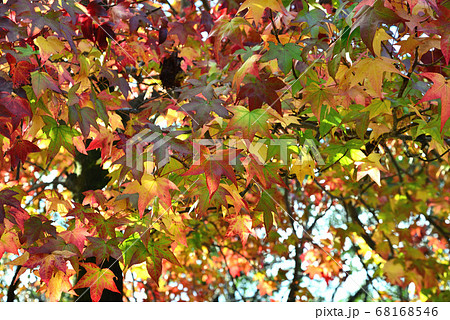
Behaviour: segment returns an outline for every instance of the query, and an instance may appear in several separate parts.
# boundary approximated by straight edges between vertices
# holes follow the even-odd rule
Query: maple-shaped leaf
[[[48,116],[42,116],[42,118],[46,124],[43,130],[51,140],[48,149],[48,158],[50,159],[54,157],[59,152],[61,147],[63,147],[68,151],[73,154],[75,154],[75,147],[73,143],[73,138],[81,134],[76,130],[71,128],[61,121],[57,124],[56,120]]]
[[[77,105],[69,106],[69,122],[72,127],[78,122],[83,136],[87,138],[90,132],[90,126],[94,127],[98,130],[100,130],[98,125],[96,121],[97,117],[97,113],[94,109],[87,107],[81,108]]]
[[[226,218],[226,219],[230,224],[226,233],[226,237],[231,237],[238,234],[244,247],[250,234],[255,235],[254,231],[252,227],[252,220],[250,216],[246,215],[235,214],[231,216]]]
[[[157,285],[162,272],[162,259],[165,259],[175,265],[181,266],[174,254],[170,250],[170,245],[172,244],[172,240],[165,236],[155,241],[150,240],[147,247],[149,255],[146,260],[146,265],[148,273]]]
[[[50,302],[59,302],[61,297],[62,292],[69,292],[72,286],[70,281],[70,277],[75,274],[75,270],[69,270],[65,273],[60,270],[56,270],[49,281],[47,286],[47,290],[45,294],[47,298]]]
[[[389,260],[384,264],[383,268],[383,272],[389,282],[395,285],[399,285],[402,286],[404,281],[400,278],[404,277],[405,273],[405,268],[399,263],[397,263],[393,260]]]
[[[185,104],[180,107],[179,111],[184,111],[188,113],[192,119],[192,124],[195,131],[206,123],[213,119],[211,112],[213,112],[223,118],[228,118],[229,114],[228,110],[223,106],[223,101],[216,99],[212,99],[206,100],[202,98],[198,97],[193,97],[190,102]]]
[[[301,51],[302,53],[302,48],[298,45],[294,43],[278,44],[273,42],[269,42],[269,51],[262,57],[261,62],[271,61],[269,60],[277,59],[278,65],[281,70],[287,75],[291,71],[293,64],[293,60],[302,60]]]
[[[270,8],[274,13],[282,12],[286,11],[284,7],[281,2],[282,1],[276,0],[246,0],[239,8],[238,12],[248,9],[246,17],[253,18],[256,24],[258,24],[262,17],[266,8]]]
[[[35,39],[34,38],[34,42],[39,48],[39,52],[44,63],[52,54],[58,54],[62,52],[65,46],[63,42],[56,37],[54,36],[50,36],[46,38],[40,36]]]
[[[260,162],[255,155],[251,154],[244,160],[243,164],[246,169],[247,174],[247,178],[246,185],[247,186],[255,180],[255,181],[260,183],[264,188],[267,188],[267,184],[264,173],[264,164],[260,163]],[[244,159],[243,157],[241,160]]]
[[[254,82],[245,84],[239,91],[237,98],[237,102],[246,98],[248,98],[249,108],[251,110],[261,108],[264,103],[266,103],[272,108],[282,115],[282,110],[280,98],[277,91],[285,87],[285,83],[280,79],[276,77],[270,77],[260,80],[255,78]]]
[[[373,59],[369,58],[363,59],[352,65],[350,69],[347,70],[341,83],[341,86],[350,88],[363,83],[366,78],[369,81],[364,84],[368,87],[371,87],[379,98],[383,98],[382,88],[384,77],[384,73],[396,73],[403,76],[401,72],[394,67],[395,60],[384,57],[378,57]]]
[[[146,247],[142,241],[141,238],[137,232],[135,232],[121,243],[119,246],[120,249],[123,253],[123,257],[125,269],[126,269],[136,264],[139,264],[147,260],[148,255],[148,251]]]
[[[308,175],[312,177],[314,177],[314,172],[315,164],[313,159],[309,153],[302,153],[299,157],[301,158],[293,160],[292,165],[290,169],[290,174],[295,174],[299,182],[301,183],[303,182],[306,175]]]
[[[14,196],[18,195],[18,193],[12,190],[6,189],[0,191],[0,224],[2,224],[4,220],[5,216],[5,211],[4,206],[10,206],[18,209],[23,211],[20,201],[15,198]]]
[[[118,246],[121,240],[118,238],[111,239],[107,241],[101,238],[87,237],[87,238],[91,244],[87,246],[83,254],[83,256],[87,258],[90,257],[96,257],[96,264],[99,265],[103,261],[109,259],[109,256],[119,261],[122,257],[122,253]]]
[[[18,254],[18,250],[20,247],[19,237],[18,237],[17,233],[13,230],[12,225],[9,227],[9,224],[4,224],[8,226],[8,227],[4,226],[4,225],[0,225],[0,257],[1,259],[5,251],[6,252],[10,252],[8,253]]]
[[[337,94],[337,92],[334,88],[330,87],[326,87],[313,82],[310,84],[301,91],[303,98],[300,103],[303,105],[309,103],[312,111],[316,118],[320,120],[321,109],[324,104],[330,107],[336,108],[337,102],[336,104],[335,97]]]
[[[425,94],[419,102],[419,103],[431,100],[437,99],[441,99],[441,132],[447,120],[450,118],[450,80],[446,80],[443,75],[436,73],[430,73],[428,72],[420,74],[433,82],[433,84],[429,90]]]
[[[7,53],[6,58],[10,66],[10,74],[15,88],[25,85],[30,83],[30,73],[35,69],[34,65],[27,61],[21,61],[17,62],[15,58],[11,54]]]
[[[387,171],[380,163],[381,154],[371,153],[367,158],[360,161],[356,161],[355,163],[358,167],[357,177],[357,181],[358,181],[367,175],[371,177],[373,181],[375,181],[381,187],[380,176],[380,171]]]
[[[170,190],[179,190],[177,186],[171,181],[165,178],[157,177],[148,174],[144,174],[141,179],[141,182],[135,180],[127,185],[122,194],[130,194],[139,193],[138,207],[141,219],[147,206],[153,201],[155,197],[158,197],[168,208],[172,206],[171,199]]]
[[[87,236],[90,235],[87,231],[87,228],[81,226],[81,223],[76,223],[79,224],[72,229],[61,232],[59,235],[62,238],[67,242],[65,243],[70,243],[76,246],[80,251],[81,252],[83,252],[84,246],[85,241]]]
[[[216,208],[222,206],[227,207],[227,201],[226,197],[230,195],[228,191],[224,188],[222,184],[219,185],[217,190],[211,198],[210,196],[208,187],[204,178],[203,178],[196,181],[189,190],[189,196],[193,198],[197,198],[196,212],[198,217],[202,217],[207,213],[208,208],[212,207]]]
[[[10,157],[11,161],[11,167],[12,169],[17,167],[20,161],[23,164],[26,160],[29,153],[32,153],[41,151],[41,149],[37,146],[31,142],[20,138],[18,138],[7,152],[7,153]]]
[[[230,109],[234,114],[229,122],[227,127],[224,133],[234,131],[242,132],[243,137],[246,139],[253,140],[254,136],[258,133],[266,137],[270,137],[269,125],[268,121],[271,115],[264,109],[260,109],[250,110],[244,107],[240,106],[236,106]]]
[[[11,115],[12,121],[12,130],[15,130],[23,119],[26,117],[32,118],[32,113],[29,101],[21,97],[15,96],[8,94],[4,93],[0,93],[0,106],[4,107]]]
[[[64,252],[55,251],[55,252],[50,254],[40,253],[31,255],[30,257],[23,266],[32,269],[39,266],[39,275],[44,282],[48,284],[50,280],[55,269],[61,270],[62,272],[66,272],[67,268],[65,257],[66,257]]]
[[[87,211],[87,212],[82,209],[75,208],[68,213],[68,216],[74,216],[80,219],[84,217],[89,221],[89,225],[94,227],[99,237],[106,239],[107,238],[115,238],[116,234],[115,229],[125,224],[126,224],[127,220],[123,218],[117,218],[114,216],[110,217],[107,219],[97,212],[93,211]]]
[[[376,0],[372,6],[368,5],[363,6],[354,17],[355,21],[353,24],[350,33],[358,27],[360,27],[360,31],[361,37],[363,41],[375,57],[375,54],[373,46],[373,42],[377,28],[382,23],[392,26],[399,22],[403,21],[393,10],[389,9],[384,6],[384,1],[380,0]]]
[[[72,287],[72,290],[82,288],[90,288],[90,295],[93,302],[98,302],[100,300],[104,289],[119,293],[121,292],[118,290],[114,281],[115,276],[113,272],[109,269],[102,269],[96,265],[92,263],[79,263],[86,270],[86,274]]]
[[[219,149],[216,153],[212,154],[208,148],[202,145],[200,147],[200,159],[193,164],[189,170],[185,172],[182,176],[193,175],[199,175],[204,173],[206,178],[206,182],[209,192],[211,198],[217,190],[222,176],[223,175],[232,181],[237,186],[236,176],[233,169],[233,168],[230,164],[236,157],[239,151],[227,149]]]
[[[56,82],[52,78],[50,75],[44,72],[43,72],[36,71],[31,73],[31,81],[33,90],[35,94],[38,99],[42,96],[47,89],[60,93],[62,93],[62,92]]]
[[[268,162],[270,163],[265,164],[264,169],[265,178],[269,186],[272,184],[277,184],[283,188],[287,188],[286,184],[284,182],[279,173],[279,169],[281,168],[281,164],[273,162]]]
[[[52,225],[52,221],[48,220],[45,216],[39,215],[41,216],[34,216],[27,220],[24,224],[24,232],[21,238],[22,242],[26,241],[30,245],[34,243],[46,233],[56,237],[56,228]]]
[[[97,134],[86,149],[86,151],[94,150],[99,148],[101,151],[101,155],[102,163],[108,159],[112,154],[113,142],[119,139],[114,132],[109,131],[108,129],[101,126]]]

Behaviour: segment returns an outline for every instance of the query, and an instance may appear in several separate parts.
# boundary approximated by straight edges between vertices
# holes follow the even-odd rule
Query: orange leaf
[[[178,190],[177,186],[172,182],[165,178],[155,178],[154,176],[147,174],[143,174],[140,184],[139,181],[135,180],[129,184],[127,186],[123,193],[126,194],[132,194],[137,193],[139,194],[138,207],[140,216],[142,217],[145,209],[154,198],[157,197],[168,207],[172,206],[171,205],[171,198],[170,191],[171,189]]]
[[[92,263],[80,263],[81,266],[85,268],[87,273],[82,277],[72,289],[85,288],[89,288],[92,301],[97,302],[99,301],[102,295],[104,289],[120,293],[115,284],[114,279],[115,275],[111,270],[107,269],[102,269]]]

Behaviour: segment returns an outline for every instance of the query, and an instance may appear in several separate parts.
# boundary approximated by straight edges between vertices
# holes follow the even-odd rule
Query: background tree
[[[446,0],[417,1],[365,0],[358,3],[334,1],[161,1],[35,1],[15,0],[0,4],[0,97],[0,258],[0,299],[11,301],[49,300],[242,301],[317,301],[328,300],[369,301],[415,300],[449,301],[449,200],[450,86],[448,78],[450,56],[449,33],[450,2]]]

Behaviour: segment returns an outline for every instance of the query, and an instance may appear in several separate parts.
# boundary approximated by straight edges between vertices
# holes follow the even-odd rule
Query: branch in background
[[[16,266],[16,270],[14,275],[8,288],[7,295],[7,302],[13,302],[15,299],[15,290],[16,290],[19,283],[18,278],[22,266],[18,265],[20,266]]]
[[[236,283],[234,278],[231,273],[230,269],[228,265],[226,257],[223,252],[221,247],[219,245],[218,247],[220,252],[224,260],[225,265],[228,273],[231,279],[233,286],[234,290],[239,293],[239,294],[244,302],[246,302],[247,301],[245,297],[239,290]]]

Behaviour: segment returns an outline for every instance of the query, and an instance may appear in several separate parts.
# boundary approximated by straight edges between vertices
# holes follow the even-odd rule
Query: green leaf
[[[50,143],[48,147],[48,158],[50,159],[54,157],[59,152],[61,147],[64,147],[68,151],[73,154],[75,154],[75,148],[73,142],[73,138],[80,135],[78,131],[67,126],[63,121],[59,124],[52,118],[48,116],[41,116],[46,124],[46,125],[43,129],[47,134],[48,138],[50,139]]]
[[[257,133],[270,138],[269,125],[268,121],[270,117],[269,113],[263,109],[256,109],[251,111],[244,107],[240,106],[236,106],[230,110],[235,114],[227,125],[225,132],[235,131],[238,130],[242,132],[244,138],[247,139],[252,140]]]

